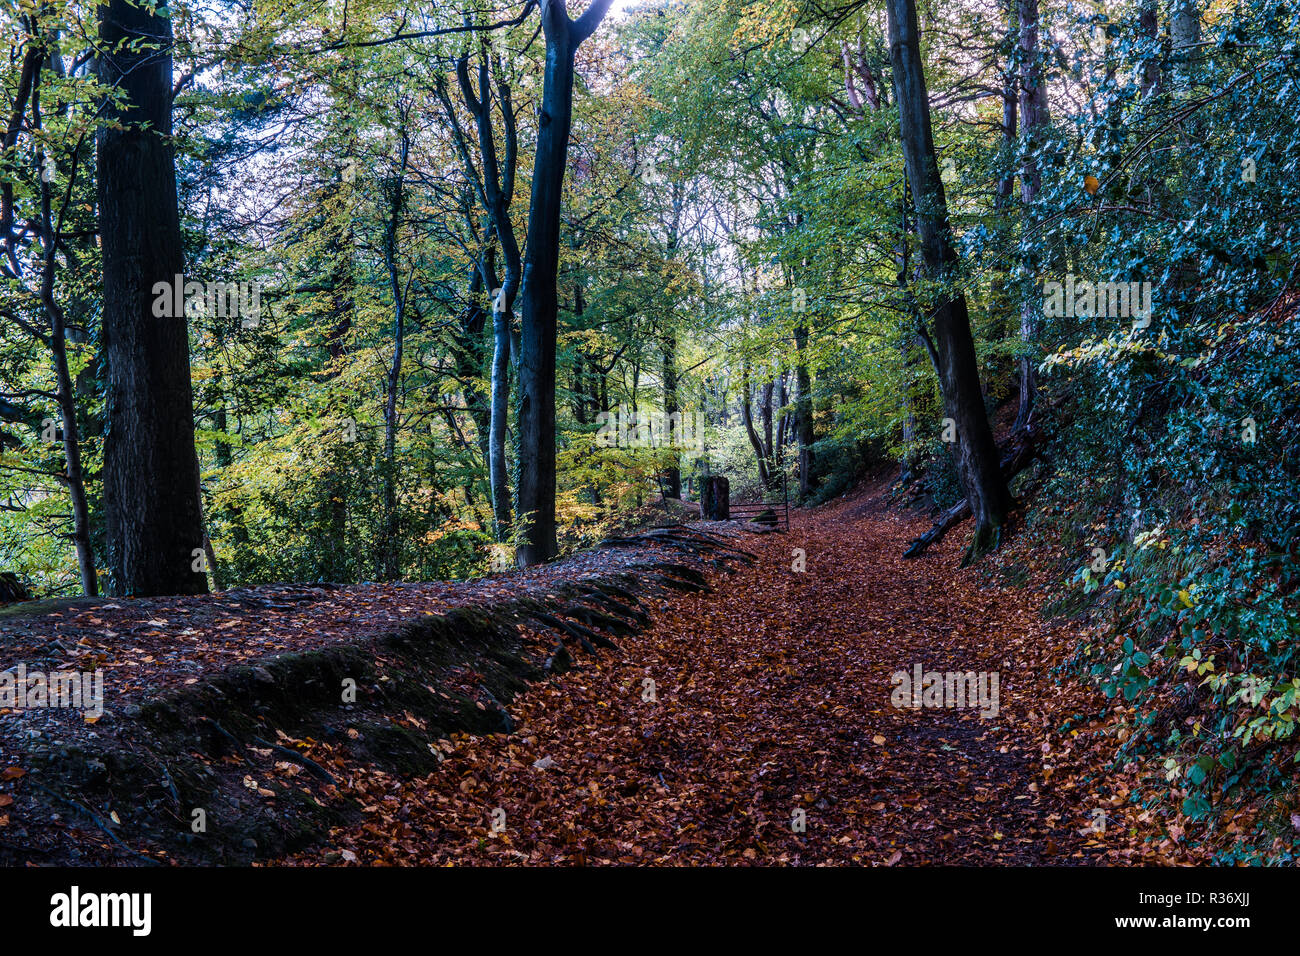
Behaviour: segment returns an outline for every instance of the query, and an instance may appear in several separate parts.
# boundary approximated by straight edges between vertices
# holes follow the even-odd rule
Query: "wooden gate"
[[[730,507],[730,519],[735,520],[758,521],[758,523],[769,524],[783,531],[789,531],[789,511],[788,476],[782,470],[780,487],[764,494],[760,500],[751,502],[731,502]]]

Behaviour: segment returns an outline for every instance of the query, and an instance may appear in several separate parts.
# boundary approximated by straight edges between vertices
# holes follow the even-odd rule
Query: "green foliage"
[[[1075,582],[1107,595],[1114,629],[1080,651],[1080,664],[1110,693],[1133,703],[1136,727],[1120,758],[1158,761],[1163,782],[1142,796],[1152,804],[1168,800],[1191,820],[1214,827],[1252,796],[1265,795],[1265,812],[1253,819],[1256,841],[1241,843],[1233,859],[1290,860],[1290,851],[1268,848],[1294,797],[1298,621],[1292,595],[1300,580],[1295,537],[1300,518],[1295,490],[1297,439],[1294,297],[1288,292],[1300,248],[1289,211],[1300,198],[1292,171],[1300,157],[1294,51],[1300,23],[1291,7],[1271,3],[1233,9],[1205,26],[1206,53],[1190,62],[1166,61],[1163,90],[1142,98],[1137,66],[1155,51],[1125,18],[1113,23],[1108,57],[1079,62],[1097,85],[1094,111],[1060,127],[1046,205],[1050,224],[1030,242],[1044,261],[1062,263],[1092,281],[1149,281],[1154,295],[1150,327],[1105,317],[1048,318],[1043,337],[1050,391],[1057,401],[1056,473],[1047,492],[1069,506],[1059,522],[1087,523],[1083,544],[1106,551],[1106,571],[1080,570]],[[1094,198],[1078,189],[1088,173],[1101,184]]]

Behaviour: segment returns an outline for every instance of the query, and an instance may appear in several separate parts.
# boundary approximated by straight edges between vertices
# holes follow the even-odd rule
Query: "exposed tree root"
[[[947,532],[970,516],[971,510],[967,499],[963,498],[940,515],[930,530],[913,540],[903,554],[903,558],[915,558],[924,553],[928,547],[943,539]],[[1000,465],[1004,480],[1008,481],[1031,464],[1037,456],[1037,431],[1018,433],[1013,440],[1013,444],[1003,456]],[[995,549],[1001,541],[1002,525],[977,529],[961,565],[965,566]]]

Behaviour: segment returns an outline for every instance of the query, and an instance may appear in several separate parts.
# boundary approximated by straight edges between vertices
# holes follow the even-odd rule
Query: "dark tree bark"
[[[903,554],[903,558],[914,558],[924,553],[929,546],[941,540],[949,530],[971,515],[968,499],[962,499],[940,515],[930,530],[913,540]],[[1010,447],[1004,455],[1000,466],[1004,477],[1008,480],[1026,468],[1036,458],[1036,443],[1040,435],[1035,428],[1027,431],[1015,433]]]
[[[576,421],[580,424],[591,424],[595,419],[595,402],[593,374],[596,370],[596,363],[582,348],[575,348],[573,374],[573,383],[571,391],[572,408]],[[585,313],[586,301],[581,281],[575,281],[573,285],[573,300],[572,311],[575,319],[581,320]]]
[[[1021,196],[1027,222],[1033,215],[1033,204],[1041,188],[1041,169],[1037,157],[1043,146],[1043,135],[1049,121],[1046,83],[1039,34],[1039,0],[1017,0],[1021,70],[1019,107],[1026,155],[1021,174]],[[1014,429],[1021,432],[1030,426],[1036,398],[1037,384],[1034,357],[1031,350],[1037,336],[1041,304],[1033,293],[1022,302],[1020,328],[1022,353],[1019,359],[1019,397]],[[1031,271],[1037,271],[1035,262],[1027,264]]]
[[[1006,68],[1003,74],[1001,135],[1003,147],[1009,157],[1014,151],[1017,138],[1018,98],[1019,84],[1015,64],[1016,57],[1009,52]],[[1006,172],[998,181],[996,192],[995,207],[1000,210],[1005,208],[1012,196],[1014,185],[1014,172],[1009,162]],[[1014,31],[1018,32],[1018,8],[1015,0],[1008,7],[1008,36]]]
[[[724,476],[707,476],[703,483],[701,502],[701,515],[708,520],[729,520],[729,480]]]
[[[401,556],[397,502],[398,465],[396,458],[396,439],[398,427],[398,399],[404,356],[407,305],[409,297],[409,281],[403,284],[398,263],[399,232],[404,218],[405,202],[405,178],[409,156],[410,140],[404,128],[400,131],[399,154],[396,172],[387,184],[389,208],[384,234],[382,250],[393,302],[393,353],[386,382],[383,494],[384,527],[377,573],[382,580],[395,580],[400,576]]]
[[[65,476],[70,494],[73,519],[73,538],[83,591],[88,596],[98,596],[98,580],[90,533],[90,521],[80,449],[79,429],[76,413],[76,392],[67,357],[67,330],[63,311],[56,301],[53,292],[56,247],[49,215],[49,185],[42,182],[42,202],[45,227],[43,241],[46,252],[42,285],[42,297],[51,328],[50,344],[56,371],[57,390],[66,466]]]
[[[546,561],[557,553],[555,518],[555,462],[556,458],[555,393],[557,319],[558,310],[557,281],[561,203],[571,122],[575,53],[604,17],[611,0],[595,0],[577,21],[569,19],[563,0],[541,0],[540,7],[546,46],[543,91],[539,115],[527,243],[520,298],[521,312],[518,500],[520,515],[529,522],[517,557],[522,567]]]
[[[458,376],[466,382],[483,376],[490,362],[482,342],[490,305],[485,308],[485,292],[491,288],[490,280],[484,276],[491,268],[490,259],[495,255],[490,234],[483,244],[482,259],[473,260],[467,270],[466,289],[466,304],[459,317],[459,337],[452,351]],[[486,466],[489,458],[490,403],[477,388],[466,387],[465,392],[466,408],[475,426],[477,446]]]
[[[662,343],[662,376],[664,411],[666,420],[671,423],[674,415],[680,415],[678,388],[677,354],[678,342],[676,332],[673,327],[674,316],[666,316],[666,326]],[[665,262],[671,271],[674,265],[681,238],[682,216],[686,199],[685,183],[675,178],[671,185],[671,215],[667,225],[667,240],[665,250]],[[664,494],[669,497],[681,498],[680,454],[675,444],[676,436],[672,434],[666,436],[671,443],[668,448],[670,462],[664,473]]]
[[[591,420],[588,415],[588,401],[585,393],[587,360],[581,349],[575,351],[572,373],[571,400],[572,408],[575,419],[579,425],[590,424]]]
[[[741,413],[747,436],[755,453],[761,481],[766,489],[774,488],[775,480],[771,465],[770,442],[770,402],[771,386],[768,384],[768,443],[766,447],[754,426],[751,401],[750,373],[748,359],[742,360]]]
[[[104,290],[102,341],[107,373],[107,434],[104,451],[103,487],[109,567],[115,592],[129,595],[193,594],[207,591],[207,578],[195,556],[203,546],[198,467],[193,433],[193,402],[185,315],[154,316],[155,286],[169,288],[184,268],[172,146],[172,99],[171,19],[124,0],[110,0],[100,8],[100,82],[124,95],[122,104],[105,103],[105,118],[116,122],[98,131],[98,195]]]
[[[513,323],[513,311],[506,301],[506,286],[496,286],[498,280],[493,251],[489,248],[484,265],[485,284],[488,291],[497,290],[495,295],[489,295],[493,334],[490,364],[489,422],[487,442],[487,457],[489,476],[489,497],[493,515],[494,537],[499,541],[505,541],[509,536],[513,520],[506,446],[509,405],[511,340]]]
[[[1017,51],[1019,47],[1019,23],[1018,0],[1006,0],[1003,4],[1006,20],[1002,52],[1005,56],[1005,64],[1002,76],[1002,104],[1001,139],[1003,172],[997,181],[993,208],[996,213],[1006,213],[1011,203],[1015,182],[1015,170],[1013,159],[1017,151],[1018,135],[1017,131],[1019,75]],[[995,322],[996,338],[1007,336],[1010,327],[1009,318],[1014,302],[1007,290],[1011,262],[1007,262],[1005,269],[995,270],[990,285],[990,308]],[[999,218],[999,227],[1004,229],[1004,241],[1012,241],[1011,220]]]
[[[6,154],[14,148],[23,129],[28,102],[34,91],[46,52],[42,44],[28,41],[24,45],[23,59],[11,101],[12,107],[0,146]],[[11,177],[6,176],[0,182],[0,239],[4,244],[4,250],[7,261],[2,271],[12,277],[22,274],[22,267],[18,259],[19,241],[14,229],[14,183]]]
[[[80,452],[80,431],[77,416],[77,388],[70,372],[67,349],[69,331],[64,310],[55,297],[55,279],[58,268],[59,228],[66,206],[56,216],[53,206],[51,184],[43,174],[40,178],[40,214],[37,223],[42,251],[39,296],[49,327],[48,345],[53,360],[65,461],[64,479],[69,491],[73,522],[72,534],[83,591],[88,596],[98,595],[98,580],[91,539],[89,512]],[[30,89],[32,129],[39,133],[43,128],[41,104],[41,80],[47,67],[59,74],[63,73],[58,55],[50,56],[40,44],[32,43],[40,51]],[[46,156],[43,147],[38,146],[35,157],[38,169],[44,169]],[[76,177],[78,156],[74,154],[70,176]],[[66,255],[70,266],[77,262],[75,254],[69,249]],[[31,29],[38,30],[37,20],[33,19]]]
[[[488,449],[489,477],[495,536],[498,541],[504,541],[509,535],[513,519],[512,513],[506,445],[508,418],[510,361],[512,320],[511,313],[499,309],[493,311],[493,347],[490,384],[491,395]]]
[[[1049,120],[1046,81],[1043,66],[1043,52],[1040,47],[1039,0],[1018,0],[1020,67],[1019,99],[1020,119],[1026,140],[1027,155],[1022,172],[1022,201],[1031,202],[1041,189],[1041,171],[1036,155],[1042,146],[1042,135]]]
[[[794,327],[794,336],[797,357],[795,383],[796,388],[795,427],[798,448],[799,494],[801,500],[808,498],[816,489],[815,467],[813,445],[815,441],[811,379],[805,355],[808,344],[808,328],[803,322]]]
[[[333,255],[329,263],[330,284],[330,324],[324,344],[327,356],[326,381],[335,379],[342,370],[354,317],[356,276],[353,258],[354,238],[351,218],[344,224],[330,226]],[[323,485],[325,499],[321,504],[325,536],[324,547],[320,550],[319,576],[326,581],[341,582],[349,578],[347,539],[348,495],[345,457],[338,445],[333,445],[330,461]],[[244,536],[241,520],[235,523],[237,541]],[[339,190],[346,189],[341,179],[333,188]]]
[[[801,318],[794,324],[793,335],[796,356],[795,375],[795,434],[798,448],[799,496],[801,500],[809,497],[816,488],[813,445],[815,441],[811,379],[808,363],[809,328],[805,318]],[[802,225],[803,215],[797,213],[794,224],[796,228]],[[777,475],[774,468],[770,489],[776,489]],[[793,193],[795,186],[791,177],[787,182],[787,188]],[[874,107],[879,105],[879,96],[868,99]],[[787,177],[791,171],[787,164]]]
[[[760,413],[763,429],[763,449],[771,471],[775,471],[774,426],[774,418],[773,399],[775,388],[775,382],[770,378],[763,386],[761,393]]]
[[[1158,7],[1157,0],[1141,0],[1139,9],[1138,32],[1153,49],[1157,45],[1159,36]],[[1151,55],[1143,61],[1140,85],[1142,99],[1159,92],[1161,87],[1161,68],[1158,55]]]
[[[32,600],[33,595],[13,572],[0,572],[0,604]]]
[[[785,459],[785,446],[790,441],[792,416],[789,406],[790,397],[787,385],[788,372],[782,369],[777,390],[777,405],[780,410],[775,441],[775,453],[778,466],[783,466]]]
[[[984,407],[974,345],[964,293],[944,290],[934,313],[932,352],[946,414],[954,420],[958,439],[955,449],[957,470],[978,525],[967,555],[967,562],[995,546],[1012,502],[999,466],[997,450]],[[915,199],[923,265],[931,278],[951,280],[959,262],[951,241],[945,194],[937,163],[919,47],[919,35],[914,0],[886,0],[895,98],[900,110],[900,130],[906,171]]]
[[[665,335],[662,356],[662,374],[664,398],[664,409],[666,420],[670,423],[675,422],[674,416],[680,416],[680,409],[678,393],[677,356],[677,339],[675,333],[669,332]],[[680,461],[676,445],[672,444],[669,448],[672,459],[665,471],[665,493],[668,497],[681,498],[681,482]],[[674,443],[678,440],[677,428],[664,437],[668,441]]]
[[[905,371],[905,380],[903,396],[904,413],[901,432],[904,455],[900,476],[908,476],[916,466],[917,452],[911,448],[916,436],[917,420],[915,410],[918,378],[914,371],[917,361],[916,351],[920,341],[914,330],[909,332],[909,325],[914,322],[920,324],[913,297],[907,292],[910,262],[910,190],[905,176],[899,202],[899,236],[893,250],[893,256],[899,288],[904,291],[909,310],[901,338],[900,351]],[[1013,91],[1011,95],[1011,121],[1015,119]],[[879,98],[870,106],[878,110],[882,105]],[[1006,120],[1006,92],[1004,88],[1004,125]],[[800,465],[801,477],[805,469],[801,454]],[[1009,181],[1005,185],[1008,197],[1012,186]],[[998,188],[999,197],[1004,186],[1000,180]],[[801,479],[801,496],[805,495]],[[796,379],[796,391],[800,390]]]
[[[1176,62],[1180,62],[1179,72],[1186,76],[1191,73],[1190,57],[1194,55],[1191,51],[1201,40],[1200,13],[1197,0],[1172,0],[1169,19],[1171,45]]]

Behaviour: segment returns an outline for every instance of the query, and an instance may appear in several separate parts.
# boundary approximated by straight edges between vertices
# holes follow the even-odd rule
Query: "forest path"
[[[1093,799],[1052,774],[1049,736],[1063,719],[1049,705],[1061,692],[1048,673],[1052,656],[1043,650],[1049,628],[1020,592],[984,586],[977,571],[956,571],[963,534],[914,562],[899,556],[925,522],[902,520],[863,497],[795,516],[790,533],[747,536],[741,542],[759,561],[715,582],[716,591],[658,602],[649,631],[620,641],[620,649],[515,699],[515,734],[454,738],[438,773],[408,781],[358,767],[347,788],[369,808],[365,824],[334,831],[324,847],[303,853],[295,863],[344,860],[362,863],[647,863],[1074,864],[1086,862],[1102,849],[1086,828]],[[998,672],[998,716],[982,718],[978,709],[895,708],[891,674],[919,665],[926,671]],[[804,550],[807,570],[795,572],[796,548]]]

